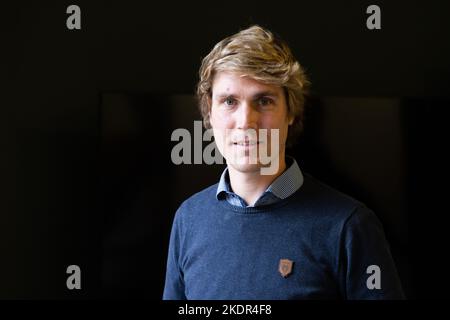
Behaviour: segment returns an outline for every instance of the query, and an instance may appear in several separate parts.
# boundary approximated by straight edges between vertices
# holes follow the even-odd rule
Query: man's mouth
[[[249,141],[245,140],[247,141],[239,141],[233,142],[234,145],[243,146],[250,146],[257,145],[261,142],[257,141]]]

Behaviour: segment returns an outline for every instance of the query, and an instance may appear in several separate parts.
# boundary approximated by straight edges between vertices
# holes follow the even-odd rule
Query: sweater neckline
[[[273,210],[286,205],[299,193],[302,188],[300,188],[291,195],[286,198],[271,204],[254,207],[246,207],[234,206],[224,199],[220,200],[217,200],[221,206],[225,208],[225,209],[229,209],[237,213],[244,214],[250,214],[248,215],[263,213],[271,213]]]

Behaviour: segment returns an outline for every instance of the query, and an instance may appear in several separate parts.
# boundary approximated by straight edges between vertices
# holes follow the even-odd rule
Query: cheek
[[[211,109],[210,118],[210,122],[212,127],[218,129],[232,128],[232,122],[230,116],[226,114],[222,113],[221,113],[213,108]]]
[[[267,129],[276,128],[280,129],[280,132],[285,130],[288,126],[288,122],[286,118],[282,117],[278,116],[274,116],[262,117],[259,122],[260,128],[265,128]]]
[[[279,129],[279,139],[282,144],[287,139],[289,124],[287,119],[283,118],[279,118],[273,119],[275,118],[270,118],[268,119],[264,119],[266,120],[261,123],[261,128],[272,129]]]
[[[282,126],[280,132],[281,130],[280,135],[284,141],[285,140],[286,140],[288,134],[289,126],[289,122],[287,121],[285,121]]]
[[[218,130],[217,128],[213,127],[213,131],[214,139],[216,144],[219,148],[219,150],[222,150],[223,142],[223,135],[222,130]]]
[[[210,123],[213,128],[216,127],[218,127],[219,123],[218,119],[221,117],[218,117],[216,109],[213,107],[211,107],[210,114]]]
[[[212,109],[210,115],[210,123],[213,130],[214,139],[217,146],[221,152],[222,153],[223,153],[223,149],[225,136],[225,131],[224,122],[222,118],[218,112]]]

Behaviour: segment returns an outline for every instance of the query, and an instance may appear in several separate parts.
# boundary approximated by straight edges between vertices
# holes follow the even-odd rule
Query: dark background
[[[450,92],[449,4],[442,1],[386,2],[278,1],[274,2],[248,1],[206,3],[78,1],[40,2],[2,5],[0,22],[2,91],[0,107],[1,135],[0,182],[0,298],[84,298],[111,297],[160,299],[169,229],[175,209],[185,197],[216,181],[221,167],[175,166],[170,163],[171,130],[180,126],[193,127],[192,118],[200,119],[189,96],[193,94],[201,59],[217,41],[253,23],[258,23],[280,34],[291,46],[298,60],[304,65],[313,84],[313,97],[308,115],[309,123],[304,138],[292,153],[297,157],[302,168],[328,183],[367,203],[378,214],[386,230],[408,298],[445,298],[449,282],[446,275],[448,195],[446,150]],[[72,264],[80,265],[82,272],[82,291],[69,291],[66,287],[66,267]],[[366,7],[375,3],[381,7],[382,30],[371,31],[366,28]],[[82,30],[66,29],[66,9],[71,3],[81,6]]]

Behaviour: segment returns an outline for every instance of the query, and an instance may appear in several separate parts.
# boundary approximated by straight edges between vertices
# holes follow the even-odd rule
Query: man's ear
[[[294,117],[290,115],[288,117],[288,124],[291,125],[292,125],[294,121]]]

